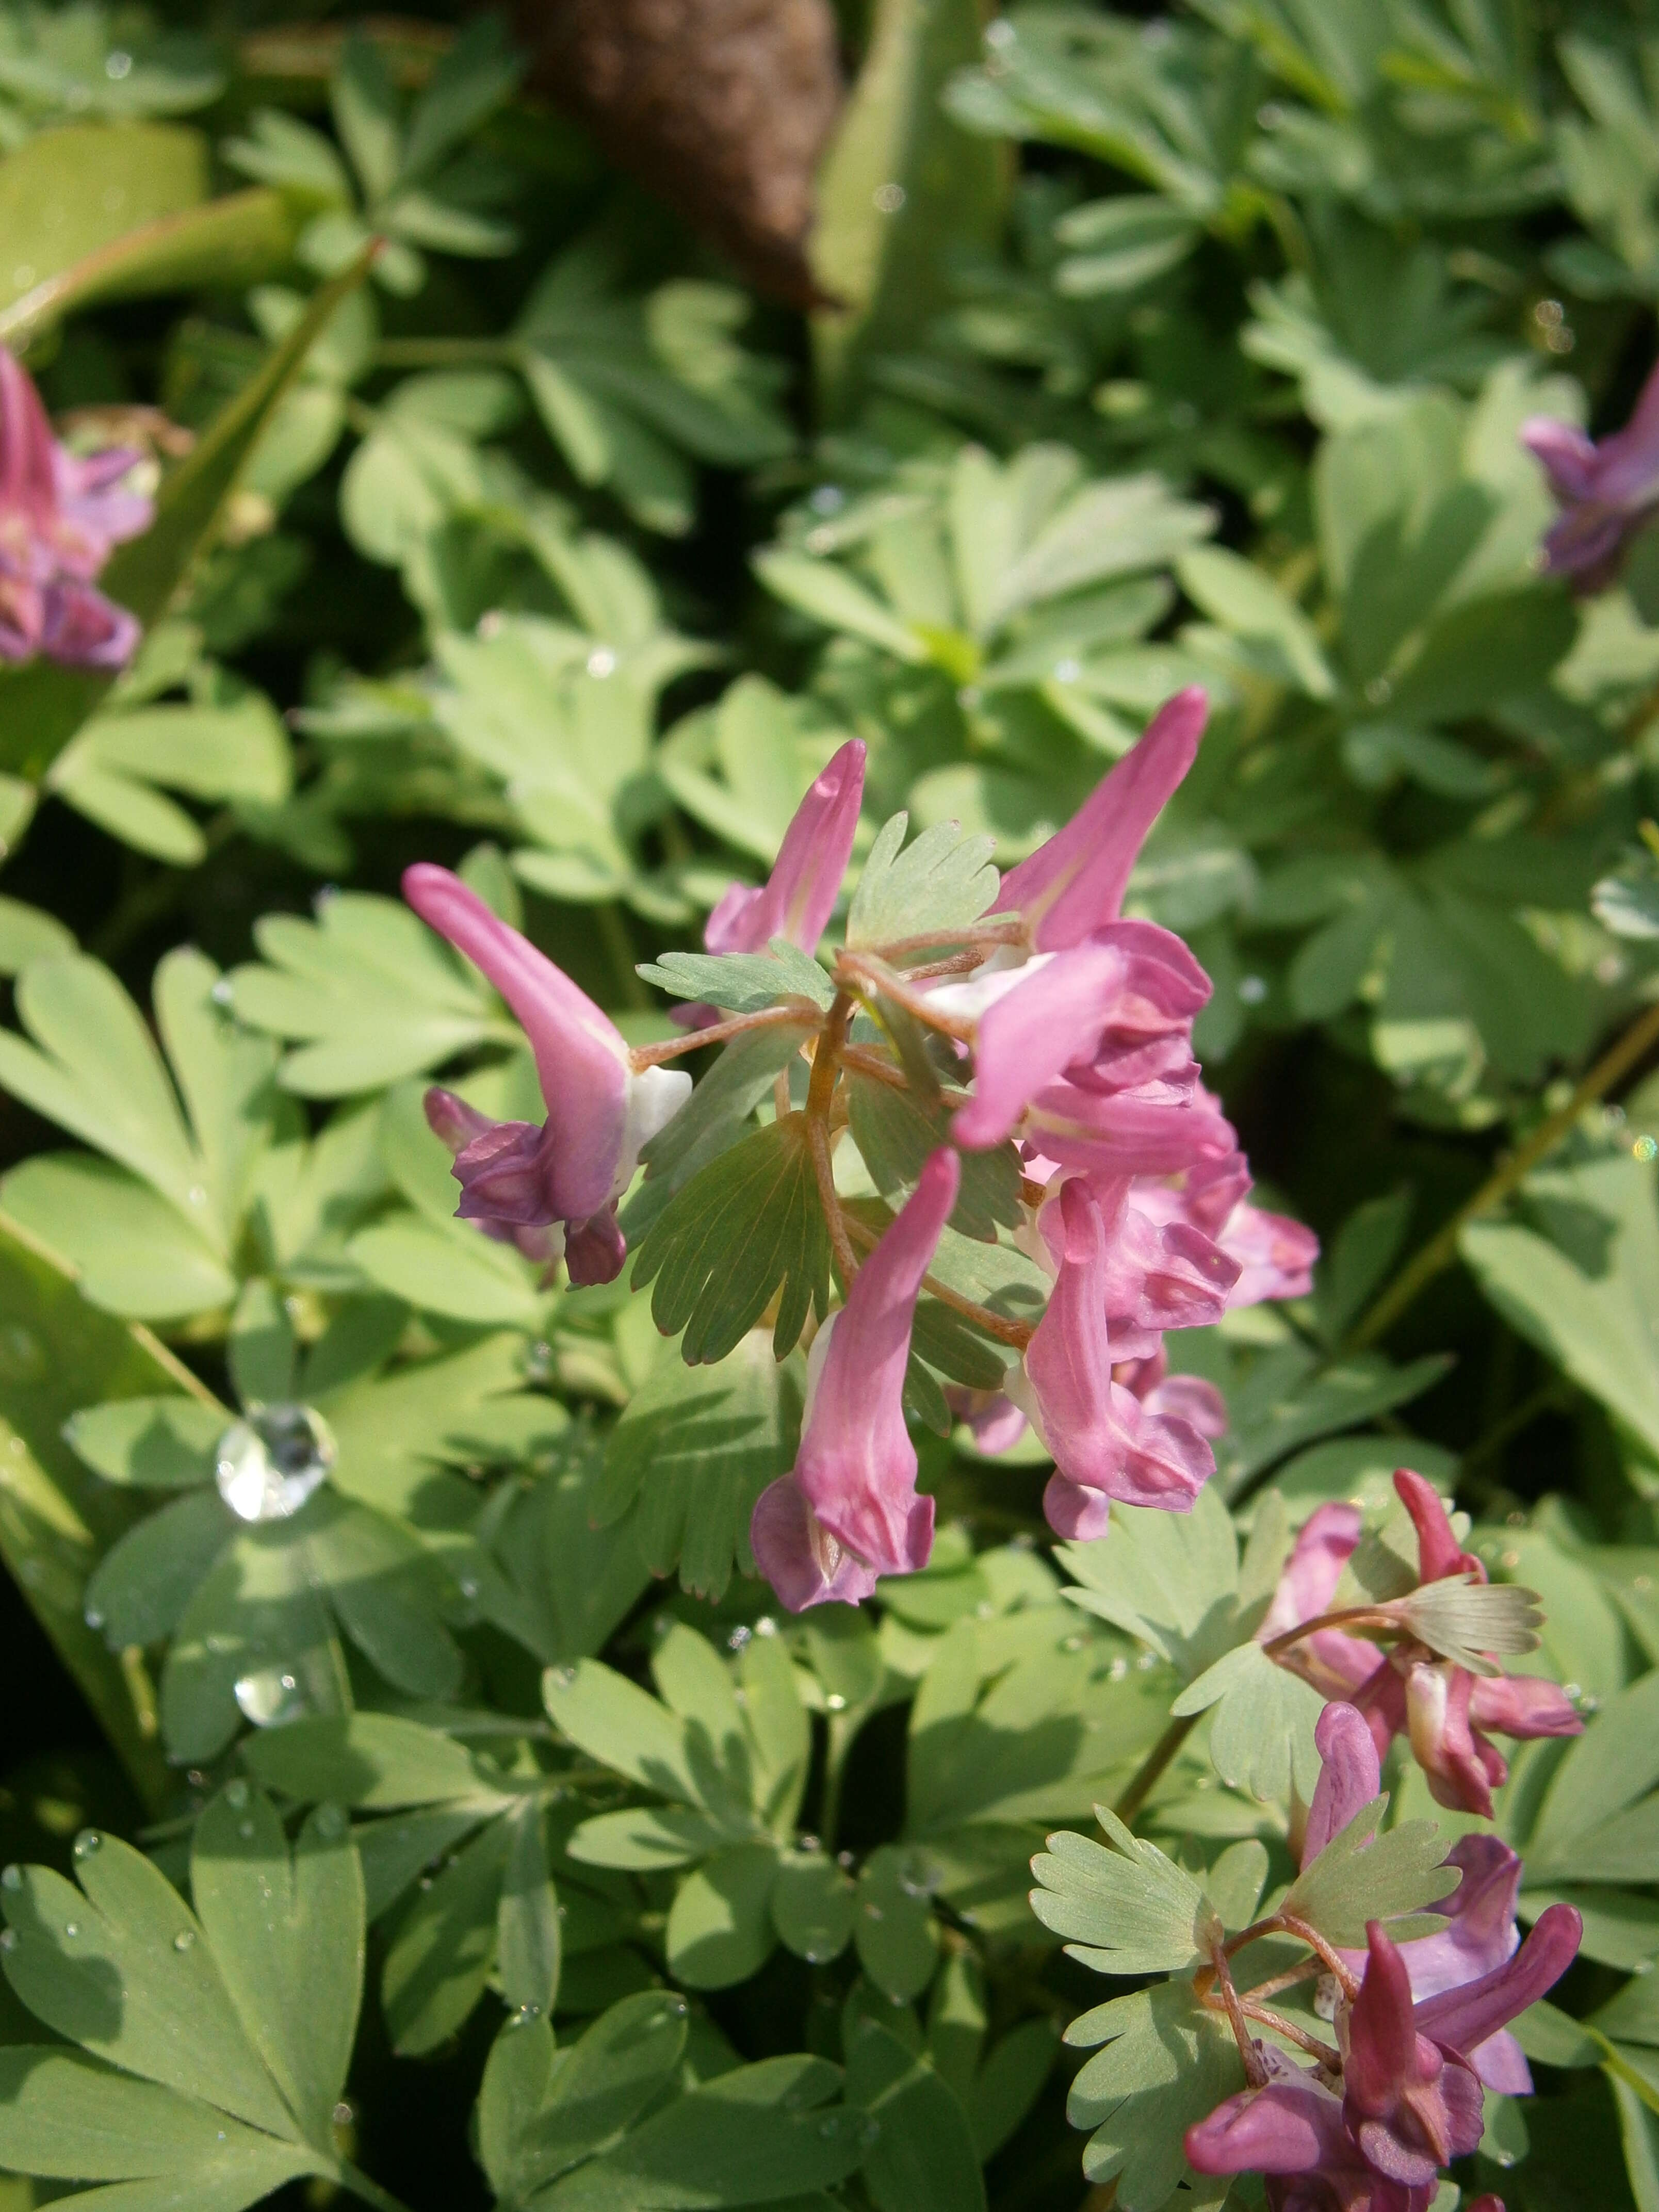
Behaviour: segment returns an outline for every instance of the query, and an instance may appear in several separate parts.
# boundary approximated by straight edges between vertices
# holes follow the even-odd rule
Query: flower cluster
[[[1630,544],[1659,510],[1659,370],[1657,366],[1650,374],[1626,426],[1597,442],[1576,426],[1548,416],[1532,417],[1521,427],[1521,441],[1540,462],[1561,513],[1543,539],[1540,563],[1547,574],[1566,575],[1577,593],[1595,594],[1616,580]]]
[[[996,905],[975,923],[837,951],[835,1002],[805,1050],[813,1069],[805,1115],[817,1121],[820,1192],[845,1297],[811,1345],[803,1438],[795,1467],[760,1498],[750,1531],[757,1559],[787,1606],[867,1595],[879,1577],[918,1570],[932,1550],[933,1504],[915,1492],[917,1462],[902,1404],[915,1308],[959,1194],[963,1156],[1000,1147],[1016,1153],[1025,1221],[1018,1239],[1053,1283],[1035,1326],[966,1309],[1011,1355],[1003,1388],[965,1406],[986,1443],[1008,1443],[1029,1419],[1056,1465],[1044,1502],[1054,1528],[1073,1538],[1103,1533],[1112,1500],[1185,1510],[1209,1476],[1224,1412],[1213,1389],[1167,1375],[1164,1332],[1214,1322],[1229,1306],[1305,1294],[1317,1246],[1301,1225],[1250,1206],[1249,1167],[1194,1058],[1192,1024],[1211,994],[1208,979],[1177,935],[1121,913],[1129,877],[1147,831],[1193,762],[1206,715],[1204,694],[1189,690],[1171,701],[1067,825],[1003,879]],[[409,902],[495,984],[530,1036],[548,1112],[544,1124],[491,1123],[441,1089],[428,1095],[428,1115],[454,1155],[463,1215],[542,1261],[562,1256],[574,1282],[611,1280],[625,1257],[616,1209],[647,1141],[679,1109],[690,1083],[659,1063],[770,1018],[693,1007],[690,1038],[635,1051],[572,981],[445,870],[418,865],[404,878]],[[930,1041],[950,1128],[886,1231],[860,1263],[835,1188],[830,1158],[847,1126],[835,1091],[842,1055],[879,1080],[907,1088],[903,1055],[848,1043],[852,1016],[886,1005]],[[806,793],[764,886],[733,886],[710,916],[704,943],[716,954],[762,952],[780,940],[811,955],[835,908],[861,807],[866,749],[843,745]]]
[[[94,588],[113,546],[149,529],[154,512],[150,501],[125,487],[141,454],[120,447],[83,458],[72,454],[54,437],[39,394],[24,368],[0,346],[0,662],[23,663],[40,655],[70,666],[116,671],[128,663],[138,641],[139,626],[132,616]]]
[[[1363,1530],[1360,1512],[1349,1504],[1330,1504],[1317,1509],[1298,1537],[1258,1634],[1285,1663],[1328,1698],[1340,1699],[1364,1716],[1380,1756],[1397,1735],[1406,1735],[1438,1802],[1487,1819],[1492,1815],[1492,1790],[1507,1778],[1507,1764],[1485,1731],[1492,1729],[1519,1740],[1580,1734],[1583,1723],[1559,1686],[1544,1678],[1505,1675],[1489,1655],[1480,1654],[1482,1673],[1445,1655],[1425,1639],[1422,1608],[1409,1597],[1328,1613]],[[1396,1491],[1415,1529],[1419,1553],[1417,1588],[1488,1583],[1484,1563],[1460,1546],[1439,1497],[1422,1475],[1402,1468],[1394,1476]],[[1370,1635],[1391,1636],[1391,1648],[1382,1652]]]
[[[1526,2059],[1506,2025],[1553,1986],[1578,1952],[1583,1921],[1574,1907],[1552,1904],[1522,1944],[1514,1917],[1522,1871],[1518,1856],[1492,1835],[1465,1837],[1449,1856],[1461,1879],[1438,1908],[1445,1921],[1438,1932],[1396,1943],[1379,1921],[1369,1921],[1364,1953],[1334,1950],[1285,1911],[1218,1951],[1214,1971],[1238,2036],[1249,2085],[1187,2131],[1188,2161],[1200,2174],[1263,2173],[1272,2212],[1428,2212],[1445,2164],[1475,2149],[1483,2134],[1483,2088],[1526,2094],[1533,2087]],[[1310,1813],[1301,1863],[1306,1869],[1380,1793],[1380,1761],[1370,1724],[1352,1705],[1331,1703],[1316,1730],[1323,1764]],[[1250,1939],[1285,1932],[1307,1940],[1330,1976],[1335,2045],[1325,2047],[1233,1981],[1231,1960]],[[1272,1996],[1298,1978],[1293,1972],[1258,1986]],[[1252,2022],[1280,2032],[1274,2043],[1251,2035]],[[1300,2064],[1280,2045],[1288,2040],[1315,2060]],[[1470,2211],[1503,2212],[1496,2197],[1484,2197]]]

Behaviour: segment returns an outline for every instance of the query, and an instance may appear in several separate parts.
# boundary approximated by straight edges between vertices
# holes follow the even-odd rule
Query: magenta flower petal
[[[1115,1382],[1105,1310],[1107,1266],[1105,1228],[1099,1200],[1085,1180],[1073,1178],[1062,1184],[1057,1202],[1060,1231],[1059,1273],[1049,1302],[1024,1353],[1023,1400],[1065,1481],[1104,1498],[1186,1510],[1214,1468],[1213,1453],[1206,1440],[1184,1421],[1148,1414],[1130,1391]],[[1074,1535],[1083,1522],[1103,1521],[1101,1506],[1057,1494],[1044,1498],[1052,1523]]]
[[[842,745],[809,788],[785,833],[772,871],[764,886],[732,885],[710,915],[703,936],[708,951],[720,954],[764,950],[774,938],[783,937],[808,954],[813,953],[830,919],[850,856],[862,801],[867,747],[854,738]]]
[[[1508,1675],[1473,1680],[1468,1707],[1471,1723],[1477,1729],[1493,1729],[1519,1740],[1575,1735],[1583,1732],[1583,1720],[1559,1686],[1544,1678]]]
[[[49,525],[58,504],[54,459],[57,446],[46,410],[30,375],[8,349],[0,346],[0,516],[15,516],[39,529]]]
[[[757,1567],[787,1608],[798,1613],[820,1602],[842,1601],[856,1605],[874,1592],[878,1578],[875,1571],[842,1547],[817,1516],[794,1475],[780,1477],[760,1493],[750,1518],[750,1543]]]
[[[1309,1812],[1301,1861],[1304,1869],[1380,1792],[1380,1761],[1371,1732],[1363,1717],[1351,1705],[1337,1701],[1328,1705],[1315,1727],[1315,1739],[1322,1763]]]
[[[1577,592],[1597,592],[1614,579],[1628,542],[1650,520],[1659,503],[1659,368],[1650,374],[1625,428],[1595,443],[1579,430],[1542,417],[1523,423],[1519,439],[1541,462],[1561,512],[1544,539],[1545,567],[1551,572],[1569,576]]]
[[[1367,1927],[1368,1954],[1362,1986],[1346,2017],[1344,2116],[1368,2163],[1389,2179],[1409,2188],[1432,2185],[1442,2166],[1476,2148],[1482,2132],[1480,2084],[1459,2056],[1449,2056],[1420,2030],[1413,2014],[1408,1971],[1400,1951],[1376,1922]]]
[[[1394,1475],[1394,1487],[1414,1524],[1419,1541],[1420,1580],[1426,1583],[1454,1575],[1474,1574],[1483,1582],[1486,1579],[1485,1566],[1476,1556],[1462,1550],[1451,1528],[1443,1504],[1431,1484],[1414,1471],[1400,1468]]]
[[[1441,1803],[1491,1820],[1493,1811],[1492,1790],[1504,1779],[1507,1766],[1493,1748],[1471,1729],[1469,1710],[1473,1678],[1467,1670],[1445,1661],[1419,1661],[1408,1667],[1405,1680],[1406,1718],[1413,1753],[1428,1779],[1431,1795]]]
[[[924,1566],[933,1547],[933,1500],[915,1495],[917,1456],[903,1419],[902,1390],[917,1295],[958,1193],[960,1170],[956,1153],[944,1147],[929,1157],[911,1196],[857,1273],[843,1307],[818,1334],[809,1364],[808,1398],[793,1477],[812,1510],[836,1542],[878,1574],[903,1574]]]
[[[1127,966],[1121,954],[1111,948],[1082,945],[1042,963],[984,1011],[975,1028],[974,1093],[953,1119],[952,1141],[969,1150],[1000,1144],[1011,1134],[1030,1097],[1068,1066],[1091,1055],[1111,1007],[1121,995]]]
[[[1447,1925],[1437,1933],[1401,1944],[1416,2003],[1477,1980],[1507,1962],[1519,1945],[1515,1907],[1522,1874],[1522,1862],[1514,1851],[1492,1833],[1475,1832],[1460,1838],[1447,1856],[1463,1874],[1458,1889],[1434,1908],[1447,1917]],[[1527,2058],[1514,2037],[1501,2030],[1464,2053],[1486,2086],[1510,2094],[1529,2094],[1533,2085]]]
[[[1280,1577],[1271,1605],[1256,1633],[1265,1642],[1327,1612],[1347,1560],[1358,1542],[1364,1522],[1358,1508],[1343,1502],[1332,1502],[1316,1509],[1300,1532]]]
[[[1576,1958],[1582,1941],[1583,1918],[1575,1908],[1559,1902],[1547,1908],[1513,1957],[1480,1978],[1431,1997],[1416,2007],[1415,2020],[1418,2032],[1451,2049],[1465,2054],[1484,2044],[1553,1987]]]
[[[1210,2174],[1250,2172],[1280,2174],[1325,2171],[1334,2174],[1352,2172],[1361,2165],[1355,2148],[1343,2124],[1341,2101],[1306,2073],[1296,2080],[1280,2079],[1231,2097],[1187,2130],[1184,2146],[1188,2161],[1196,2172]]]
[[[1157,816],[1192,765],[1207,714],[1206,695],[1196,686],[1176,694],[1158,713],[1136,745],[1118,763],[1070,822],[1036,853],[1004,877],[995,911],[1020,911],[1031,941],[1042,951],[1058,951],[1078,944],[1101,925],[1116,920],[1134,863]]]
[[[404,872],[404,895],[413,909],[479,968],[507,1003],[529,1038],[549,1115],[548,1200],[552,1216],[573,1221],[584,1220],[610,1202],[622,1157],[629,1097],[629,1066],[625,1042],[605,1015],[556,967],[449,871],[422,862]]]

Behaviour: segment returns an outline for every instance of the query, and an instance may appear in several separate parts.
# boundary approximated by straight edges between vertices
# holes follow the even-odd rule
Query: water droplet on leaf
[[[196,1941],[195,1932],[188,1928],[175,1933],[171,1946],[175,1952],[182,1954],[192,1948]]]
[[[260,1407],[223,1432],[216,1449],[216,1482],[223,1502],[242,1521],[255,1523],[287,1519],[299,1511],[325,1480],[336,1458],[337,1447],[326,1423],[311,1408],[291,1402]]]
[[[102,1848],[103,1839],[99,1832],[91,1829],[84,1829],[76,1836],[73,1847],[73,1856],[77,1860],[83,1860],[95,1854]]]

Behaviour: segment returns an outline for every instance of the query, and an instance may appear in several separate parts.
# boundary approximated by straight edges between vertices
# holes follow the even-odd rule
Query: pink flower
[[[1038,951],[1052,951],[1079,944],[1103,924],[1117,919],[1133,865],[1156,817],[1193,763],[1207,714],[1207,698],[1196,686],[1178,693],[1161,709],[1135,746],[1115,765],[1072,820],[1036,853],[1004,876],[995,911],[1021,913],[1029,942]]]
[[[1406,1636],[1388,1653],[1366,1638],[1334,1628],[1318,1630],[1285,1651],[1282,1660],[1328,1698],[1346,1700],[1365,1717],[1382,1755],[1396,1735],[1406,1734],[1437,1802],[1490,1819],[1493,1790],[1507,1778],[1507,1763],[1484,1731],[1490,1729],[1521,1740],[1582,1733],[1583,1721],[1558,1685],[1534,1677],[1477,1676]],[[1344,1566],[1358,1540],[1361,1524],[1357,1509],[1334,1504],[1319,1509],[1299,1536],[1257,1637],[1265,1642],[1328,1611]],[[1399,1469],[1394,1485],[1417,1530],[1419,1584],[1456,1576],[1485,1583],[1487,1572],[1478,1557],[1461,1548],[1433,1486],[1411,1470]]]
[[[1105,1533],[1112,1500],[1185,1511],[1214,1469],[1214,1455],[1206,1440],[1184,1419],[1152,1414],[1131,1392],[1115,1381],[1106,1315],[1109,1273],[1106,1228],[1098,1199],[1085,1180],[1067,1179],[1049,1206],[1058,1212],[1059,1273],[1047,1308],[1024,1355],[1023,1370],[1008,1386],[1055,1461],[1055,1473],[1044,1490],[1045,1513],[1059,1534],[1085,1540]]]
[[[835,1598],[855,1602],[872,1591],[878,1577],[914,1572],[926,1565],[933,1547],[933,1500],[916,1494],[917,1455],[905,1425],[902,1395],[916,1298],[958,1192],[960,1171],[956,1154],[945,1147],[929,1157],[913,1194],[854,1279],[844,1306],[819,1330],[810,1357],[802,1436],[793,1469],[763,1491],[751,1519],[750,1539],[757,1565],[793,1612]]]
[[[1550,1906],[1516,1955],[1468,1983],[1419,2001],[1402,1952],[1375,1920],[1369,1924],[1364,1974],[1356,1996],[1338,2007],[1340,2085],[1322,2070],[1299,2067],[1270,2045],[1252,2046],[1261,2083],[1228,2100],[1188,2131],[1184,2148],[1192,2167],[1204,2173],[1260,2172],[1267,2177],[1268,2203],[1284,2212],[1428,2212],[1444,2164],[1476,2148],[1482,2133],[1482,2085],[1470,2058],[1557,1981],[1577,1952],[1583,1923],[1572,1907]]]
[[[21,664],[41,654],[68,665],[115,671],[130,660],[141,632],[134,617],[94,587],[114,544],[144,532],[154,518],[152,502],[121,489],[140,454],[122,448],[78,459],[57,442],[32,380],[11,354],[0,346],[0,660]]]
[[[854,738],[842,745],[807,790],[782,838],[775,863],[765,884],[757,888],[733,883],[710,914],[704,933],[705,946],[714,954],[764,951],[774,938],[782,937],[809,955],[815,951],[832,915],[851,853],[862,801],[867,747]]]
[[[1426,1999],[1480,1979],[1505,1964],[1516,1953],[1520,1941],[1515,1911],[1522,1875],[1522,1861],[1494,1835],[1476,1832],[1459,1838],[1447,1856],[1462,1875],[1457,1888],[1431,1908],[1447,1921],[1440,1931],[1400,1943],[1414,2002]],[[1310,1809],[1299,1863],[1304,1868],[1382,1791],[1380,1759],[1368,1723],[1351,1705],[1328,1704],[1315,1730],[1322,1767]],[[1533,2084],[1525,2056],[1515,2037],[1502,2029],[1467,2051],[1470,2064],[1485,2085],[1508,2094],[1529,2094]],[[1356,1973],[1364,1966],[1364,1954],[1339,1953]]]
[[[465,1185],[457,1215],[474,1220],[488,1237],[513,1244],[528,1258],[550,1265],[563,1255],[565,1238],[562,1223],[526,1224],[522,1216],[534,1211],[541,1197],[538,1164],[544,1131],[537,1125],[521,1122],[495,1122],[444,1087],[434,1086],[426,1091],[422,1103],[428,1124],[458,1160],[464,1152],[471,1155],[470,1178]],[[498,1193],[501,1212],[488,1212],[491,1192]]]
[[[1139,1200],[1143,1210],[1159,1221],[1186,1220],[1213,1239],[1237,1266],[1238,1273],[1228,1300],[1230,1309],[1310,1295],[1320,1246],[1315,1233],[1290,1218],[1255,1207],[1246,1201],[1252,1182],[1243,1154],[1236,1151],[1206,1155],[1188,1170],[1180,1182],[1151,1187]]]
[[[1650,374],[1626,427],[1596,443],[1578,428],[1547,417],[1533,417],[1521,426],[1520,440],[1542,464],[1561,513],[1542,542],[1547,572],[1569,575],[1575,591],[1583,593],[1599,592],[1615,580],[1629,542],[1645,525],[1659,505],[1659,367]]]
[[[653,1066],[635,1072],[621,1033],[574,983],[448,870],[418,863],[404,873],[404,895],[413,909],[483,972],[526,1029],[549,1116],[544,1126],[495,1122],[476,1131],[457,1152],[453,1173],[462,1186],[459,1216],[481,1220],[489,1233],[562,1226],[566,1263],[573,1283],[609,1282],[619,1273],[626,1252],[615,1208],[633,1176],[641,1146],[678,1112],[690,1090],[689,1075]],[[428,1116],[447,1140],[462,1124],[442,1100],[428,1103]]]

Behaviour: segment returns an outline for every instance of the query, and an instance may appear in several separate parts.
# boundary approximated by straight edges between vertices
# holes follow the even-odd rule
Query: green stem
[[[599,932],[613,965],[625,1005],[634,1011],[647,1011],[652,1004],[649,992],[635,971],[635,951],[619,908],[613,902],[605,901],[594,908]]]
[[[1359,1351],[1379,1340],[1434,1278],[1455,1263],[1462,1228],[1499,1205],[1571,1132],[1586,1107],[1598,1100],[1659,1043],[1659,1004],[1650,1007],[1580,1081],[1565,1103],[1545,1120],[1413,1257],[1350,1335],[1346,1350]]]
[[[1135,1773],[1113,1808],[1118,1819],[1129,1826],[1195,1723],[1198,1715],[1193,1714],[1174,1719]]]
[[[337,2179],[343,2188],[364,2203],[376,2208],[376,2212],[408,2212],[408,2209],[400,2201],[349,2162],[342,2160],[338,2169]]]

